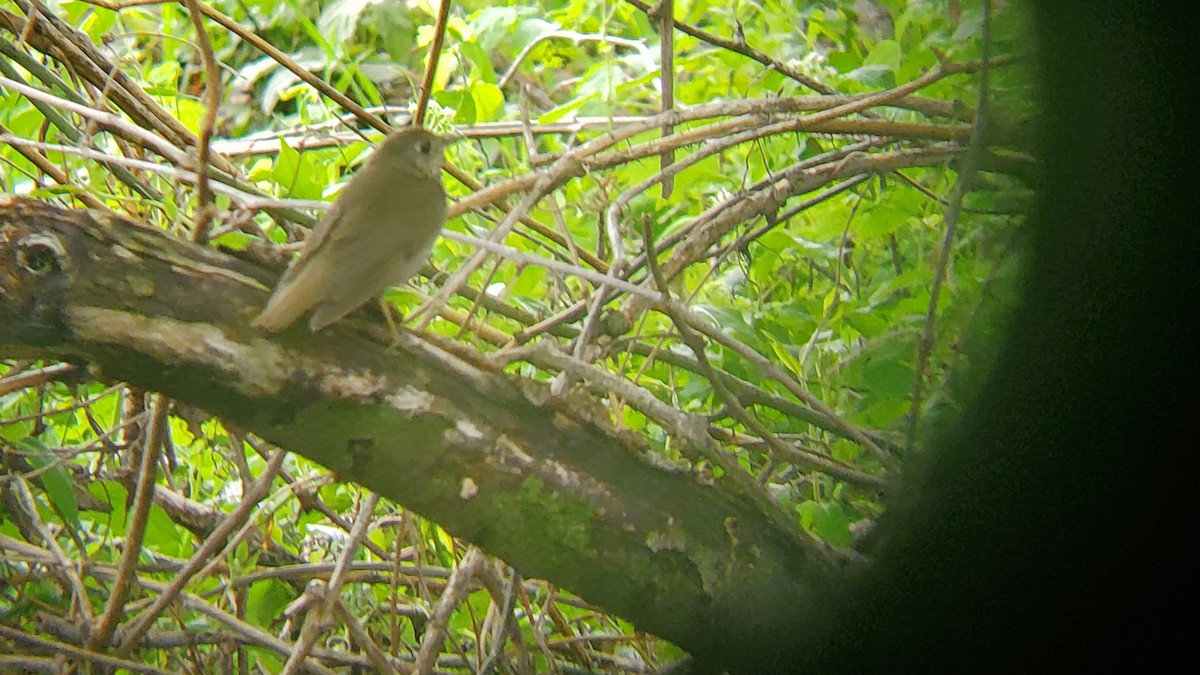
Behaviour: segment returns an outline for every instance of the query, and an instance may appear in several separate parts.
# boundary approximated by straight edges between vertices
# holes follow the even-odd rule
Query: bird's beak
[[[468,137],[457,132],[453,132],[450,134],[440,136],[446,147],[467,139]]]

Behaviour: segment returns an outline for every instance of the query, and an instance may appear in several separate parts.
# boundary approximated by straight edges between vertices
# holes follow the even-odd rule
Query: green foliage
[[[988,170],[966,198],[946,262],[941,260],[949,203],[961,176],[941,159],[898,170],[866,171],[864,181],[784,218],[786,209],[845,179],[839,177],[748,216],[681,267],[670,292],[731,339],[764,358],[844,420],[869,432],[890,451],[920,449],[905,433],[918,380],[925,385],[919,414],[949,414],[968,400],[987,367],[1021,281],[1018,226],[1027,195],[1019,178]],[[629,2],[545,0],[512,6],[469,0],[453,3],[427,125],[472,133],[449,151],[448,162],[487,186],[535,171],[535,154],[560,155],[606,133],[609,119],[658,113],[661,99],[657,28]],[[130,529],[134,457],[140,454],[149,418],[141,392],[52,380],[0,394],[0,443],[7,471],[28,481],[40,519],[54,523],[65,555],[111,571]],[[956,18],[943,2],[715,2],[675,2],[678,20],[728,40],[738,36],[785,67],[843,94],[862,94],[901,85],[932,71],[942,57],[956,63],[980,58],[982,18],[977,5],[966,2]],[[207,3],[279,49],[293,62],[398,125],[412,111],[433,38],[434,8],[429,2],[225,0]],[[372,141],[378,137],[297,76],[244,39],[208,21],[208,35],[223,78],[216,130],[219,149],[247,139],[341,138],[337,148],[229,152],[244,188],[287,199],[327,200],[367,154],[363,140],[346,141],[348,125]],[[634,316],[631,329],[598,340],[607,350],[595,361],[680,410],[707,417],[724,448],[810,532],[838,549],[852,545],[850,525],[882,508],[857,488],[770,451],[720,396],[667,315],[651,309]],[[256,572],[337,560],[362,494],[303,459],[288,459],[291,484],[257,509],[250,528],[260,535],[231,548],[217,568],[187,589],[256,627],[279,634],[285,609],[303,595],[305,578],[269,575],[230,589]],[[159,486],[181,500],[154,504],[147,515],[139,575],[166,584],[266,465],[268,448],[200,412],[173,408]],[[794,132],[771,134],[712,153],[676,175],[671,197],[655,186],[634,196],[616,219],[630,260],[643,252],[642,222],[658,242],[695,237],[704,218],[733,210],[751,189],[863,138],[851,132]],[[63,2],[55,11],[108,55],[169,114],[195,133],[205,117],[204,73],[186,8],[176,2],[111,9],[85,2]],[[345,600],[368,630],[397,655],[413,652],[426,626],[399,609],[430,608],[464,546],[432,523],[383,503],[375,515],[389,523],[369,533],[375,550],[355,552],[358,563],[396,563],[367,582],[347,584]],[[0,189],[73,203],[72,195],[90,194],[107,207],[184,235],[194,222],[196,190],[168,173],[136,172],[150,197],[90,158],[47,148],[43,157],[72,180],[55,182],[14,145],[0,145]],[[591,268],[587,256],[613,262],[604,219],[619,195],[660,172],[660,155],[603,164],[610,153],[558,185],[527,214],[570,245],[521,227],[503,243],[524,253]],[[592,283],[537,265],[502,260],[475,269],[467,284],[494,303],[456,296],[448,311],[479,322],[470,330],[439,318],[429,328],[483,351],[496,350],[511,336],[592,297]],[[681,656],[677,647],[647,638],[562,591],[542,586],[518,603],[517,629],[538,671],[564,663],[619,668],[619,655],[659,664]],[[880,459],[820,417],[754,360],[723,342],[708,339],[704,353],[757,421],[793,449],[822,455],[874,476],[886,471]],[[675,35],[675,93],[678,106],[813,95],[801,79],[678,31]],[[953,109],[945,116],[902,107],[872,107],[872,120],[949,127],[971,121],[978,94],[978,74],[973,71],[935,81],[917,95]],[[70,594],[47,577],[17,579],[34,563],[0,560],[0,623],[26,621],[38,607],[68,615]],[[1024,71],[1008,66],[991,71],[999,151],[1021,154],[1020,128],[1036,112]],[[27,97],[0,87],[0,123],[16,138],[80,146]],[[482,629],[495,593],[476,590],[454,611],[446,651],[476,661],[491,645]],[[611,392],[605,399],[615,424],[642,436],[673,462],[686,456],[672,430]],[[67,97],[75,80],[53,60],[32,53],[27,63],[5,58],[5,75]],[[224,228],[213,243],[240,251],[262,241],[280,243],[297,229],[257,214],[247,229]],[[561,541],[528,543],[550,549],[588,546],[585,509],[563,500]],[[1019,54],[1025,18],[1008,6],[996,10],[994,54]],[[474,209],[447,224],[455,232],[486,237],[506,212]],[[475,253],[471,246],[442,239],[430,260],[436,269],[453,273]],[[495,124],[526,119],[531,127],[577,121],[580,132],[538,132],[532,146]],[[445,279],[441,273],[385,297],[411,311]],[[934,279],[945,262],[927,367],[917,372]],[[859,155],[932,147],[937,142],[897,133]],[[155,627],[216,630],[218,623],[189,608]],[[625,648],[582,649],[572,640],[615,631],[629,636]],[[578,318],[541,337],[567,349],[587,320]],[[0,534],[41,545],[26,523],[7,514]],[[89,140],[98,151],[121,156],[129,142],[98,131]],[[247,661],[275,672],[287,657],[256,646]],[[0,364],[0,380],[46,365],[11,359]],[[639,133],[610,151],[632,150],[659,139],[658,129]],[[509,372],[545,382],[557,373],[518,362]],[[515,493],[508,517],[515,537],[528,505]],[[675,133],[709,129],[727,115],[677,125]],[[182,668],[188,657],[164,651],[159,666]],[[887,9],[888,22],[867,21],[865,5]],[[698,143],[676,149],[676,162],[708,147]],[[447,177],[451,196],[464,198],[473,190]],[[666,267],[684,246],[679,243],[656,257]],[[624,295],[605,305],[606,318],[623,309]],[[831,174],[854,154],[818,165]],[[105,597],[93,579],[94,605],[102,610]],[[788,116],[763,114],[759,127]],[[91,123],[66,115],[79,130]],[[59,77],[53,85],[36,65]]]

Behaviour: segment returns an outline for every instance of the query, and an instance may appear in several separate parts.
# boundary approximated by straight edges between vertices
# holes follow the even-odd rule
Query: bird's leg
[[[379,301],[381,310],[388,325],[389,331],[392,337],[391,347],[396,348],[400,343],[404,329],[401,324],[403,319],[396,307],[381,297]]]

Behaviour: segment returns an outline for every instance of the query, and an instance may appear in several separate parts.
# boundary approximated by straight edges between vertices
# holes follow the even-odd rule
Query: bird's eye
[[[421,141],[418,145],[419,151],[424,154],[428,154],[431,150],[431,143],[428,141]]]

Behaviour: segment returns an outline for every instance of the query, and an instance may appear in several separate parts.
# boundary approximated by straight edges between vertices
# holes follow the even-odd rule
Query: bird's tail
[[[326,285],[326,279],[313,268],[309,266],[301,270],[289,270],[260,314],[252,323],[255,328],[272,333],[280,332],[286,329],[302,315],[314,307],[322,297],[321,293]]]

